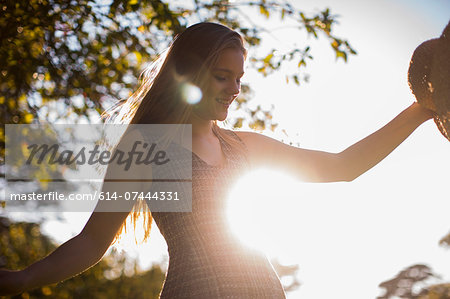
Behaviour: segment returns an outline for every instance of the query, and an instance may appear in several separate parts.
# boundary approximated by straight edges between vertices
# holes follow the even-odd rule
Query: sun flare
[[[292,241],[292,237],[295,232],[295,227],[293,227],[293,222],[298,216],[298,208],[299,202],[298,198],[303,196],[298,191],[300,182],[284,173],[268,169],[259,169],[251,172],[242,177],[233,188],[230,194],[226,213],[232,231],[245,245],[265,252],[267,255],[281,259],[289,260],[293,253],[289,251],[288,243]]]

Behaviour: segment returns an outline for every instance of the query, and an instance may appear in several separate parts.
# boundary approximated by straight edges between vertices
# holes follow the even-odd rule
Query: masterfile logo
[[[143,200],[152,203],[152,211],[191,211],[192,177],[192,134],[190,125],[67,125],[33,124],[31,125],[6,125],[6,149],[5,162],[7,185],[5,195],[0,200],[5,201],[8,207],[17,206],[22,202],[34,202],[41,208],[54,207],[54,202],[60,202],[59,207],[64,206],[71,211],[92,211],[92,202],[121,202]],[[102,205],[105,211],[120,211],[129,209],[129,204]]]

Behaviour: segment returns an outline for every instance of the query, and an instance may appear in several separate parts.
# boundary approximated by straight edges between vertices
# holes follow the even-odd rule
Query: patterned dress
[[[264,255],[241,244],[231,232],[225,216],[227,193],[236,179],[248,166],[246,158],[239,155],[223,138],[218,137],[227,162],[222,166],[211,166],[192,153],[192,212],[187,213],[173,212],[161,212],[153,213],[153,217],[168,245],[169,259],[169,264],[163,288],[160,295],[160,299],[198,298],[285,298],[285,294],[279,279],[272,266]],[[242,142],[233,131],[224,131],[233,137]]]

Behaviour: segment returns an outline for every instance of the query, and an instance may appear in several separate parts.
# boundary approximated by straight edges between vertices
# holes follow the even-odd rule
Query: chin
[[[219,121],[225,121],[227,117],[225,116],[223,117],[217,117],[216,120]]]
[[[227,120],[226,119],[228,115],[228,110],[224,110],[224,109],[222,110],[217,110],[213,112],[212,113],[212,120],[221,121]]]

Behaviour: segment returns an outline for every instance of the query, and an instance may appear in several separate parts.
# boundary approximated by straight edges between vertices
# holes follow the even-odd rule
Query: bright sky
[[[379,283],[392,277],[404,268],[419,263],[425,263],[446,280],[450,280],[450,252],[438,246],[438,242],[450,229],[447,213],[450,209],[448,189],[448,168],[450,164],[450,143],[441,136],[433,122],[429,122],[423,125],[389,157],[367,173],[351,183],[321,184],[287,183],[292,191],[289,199],[273,196],[268,214],[273,217],[274,232],[286,229],[287,233],[273,234],[273,239],[280,243],[277,249],[267,246],[281,260],[299,264],[299,279],[302,285],[297,292],[289,294],[289,298],[374,298],[380,294]],[[414,99],[405,80],[410,58],[416,46],[428,39],[438,36],[449,20],[450,3],[445,1],[321,1],[300,2],[303,9],[328,7],[341,16],[336,33],[347,38],[358,52],[358,56],[351,57],[349,63],[335,63],[329,46],[313,47],[315,59],[309,66],[311,81],[300,88],[293,85],[285,87],[283,74],[260,80],[254,97],[275,104],[275,119],[293,135],[299,134],[296,139],[302,147],[338,152],[382,126],[410,104]],[[272,179],[254,186],[256,191],[261,186],[273,186],[281,191],[283,179]]]
[[[450,143],[441,136],[433,122],[429,121],[421,127],[391,155],[370,171],[351,183],[319,184],[306,184],[267,169],[245,179],[246,189],[236,189],[235,194],[245,194],[249,190],[261,192],[252,195],[262,197],[256,214],[250,206],[247,211],[238,202],[242,199],[235,195],[232,202],[237,208],[231,211],[233,225],[248,233],[246,240],[257,244],[271,256],[284,263],[299,264],[298,278],[302,284],[298,291],[289,294],[289,298],[375,298],[380,292],[379,283],[392,277],[404,268],[419,263],[425,263],[450,282],[450,251],[438,246],[439,239],[450,231],[449,216],[448,171],[450,164]],[[335,62],[332,50],[327,44],[311,40],[315,60],[308,65],[311,82],[302,86],[286,85],[283,73],[264,78],[249,71],[244,80],[250,82],[255,92],[254,101],[275,105],[275,121],[289,132],[292,139],[307,148],[338,152],[379,128],[412,103],[413,97],[405,80],[410,58],[416,46],[428,39],[439,36],[449,19],[450,2],[442,0],[422,1],[418,0],[374,1],[347,0],[343,1],[312,0],[293,2],[306,11],[328,7],[341,16],[335,33],[349,40],[359,54],[349,58],[349,63]],[[80,231],[89,215],[82,213],[65,213],[66,223],[51,221],[45,224],[46,231],[62,242]],[[129,251],[140,259],[143,265],[163,259],[165,255],[165,245],[160,234],[153,233],[150,243]],[[260,215],[260,225],[266,225],[267,233],[258,240],[252,240],[248,235],[259,235],[256,231],[242,229],[248,222],[243,215]],[[284,36],[280,33],[277,43],[288,44],[296,36]],[[267,227],[267,218],[273,221]],[[297,42],[301,47],[302,39]]]

